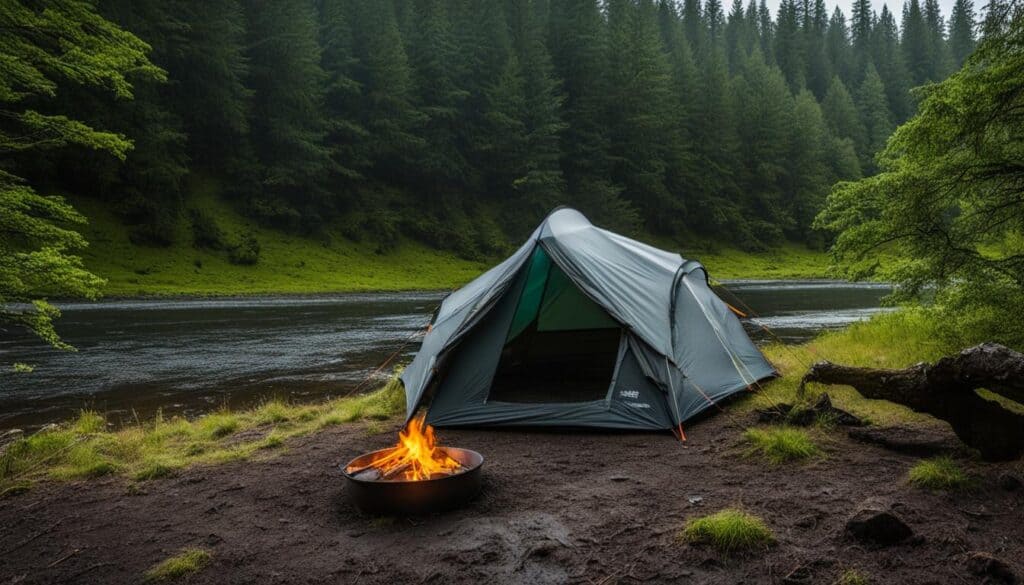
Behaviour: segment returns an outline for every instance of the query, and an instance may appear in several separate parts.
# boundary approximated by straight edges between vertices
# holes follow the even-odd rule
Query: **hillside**
[[[355,242],[343,236],[338,229],[327,230],[325,238],[304,237],[264,227],[242,215],[214,194],[211,188],[200,188],[186,201],[185,209],[198,209],[224,231],[227,242],[237,242],[244,233],[253,235],[260,247],[259,259],[254,266],[229,263],[227,251],[195,248],[189,218],[183,217],[177,223],[174,245],[165,248],[131,244],[127,229],[105,204],[88,198],[72,198],[73,205],[90,219],[82,231],[91,245],[81,254],[88,268],[108,281],[103,293],[109,296],[170,295],[213,295],[347,292],[389,290],[441,289],[457,287],[473,278],[501,258],[474,262],[405,238],[394,252],[379,253],[374,242]],[[642,239],[702,261],[715,278],[813,278],[826,276],[828,256],[794,243],[763,254],[749,254],[727,245],[705,242],[681,246],[670,241]]]

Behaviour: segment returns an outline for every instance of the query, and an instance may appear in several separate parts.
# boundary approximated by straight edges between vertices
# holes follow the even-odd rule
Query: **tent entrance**
[[[621,327],[599,306],[583,294],[553,262],[539,245],[535,250],[528,267],[526,277],[491,386],[487,401],[523,403],[559,403],[601,400],[606,397],[614,374],[619,350]]]

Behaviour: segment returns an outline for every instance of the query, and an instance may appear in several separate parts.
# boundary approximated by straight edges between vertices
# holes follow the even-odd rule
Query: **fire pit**
[[[465,503],[479,492],[481,484],[481,467],[484,459],[479,453],[466,449],[437,446],[433,428],[425,424],[422,416],[413,419],[399,435],[399,442],[397,446],[360,455],[343,467],[342,471],[346,478],[349,497],[357,507],[365,512],[377,514],[420,514],[449,510]]]

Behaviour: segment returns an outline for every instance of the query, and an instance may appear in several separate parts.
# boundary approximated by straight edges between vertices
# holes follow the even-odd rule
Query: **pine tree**
[[[670,233],[679,227],[673,224],[682,209],[682,201],[671,196],[666,186],[666,172],[680,147],[673,100],[671,70],[662,44],[654,4],[646,0],[612,0],[607,6],[609,32],[608,61],[610,68],[609,124],[611,131],[611,154],[613,162],[613,178],[624,187],[624,195],[638,208],[648,228],[664,233]]]
[[[898,123],[906,119],[912,114],[913,106],[911,102],[909,90],[911,84],[900,46],[895,19],[884,4],[872,37],[873,46],[870,57],[883,83],[888,102],[889,111],[893,117],[894,122]]]
[[[758,9],[758,29],[760,40],[760,47],[766,63],[775,64],[776,62],[773,51],[775,35],[775,27],[765,0],[761,0]]]
[[[875,154],[881,151],[893,129],[892,117],[889,111],[883,82],[873,64],[869,64],[866,74],[858,93],[858,107],[865,130],[865,149],[862,156],[861,164],[868,174],[874,174],[878,169],[875,159]]]
[[[924,13],[928,33],[929,51],[932,57],[929,71],[931,80],[937,82],[947,77],[953,70],[953,61],[951,51],[946,39],[946,23],[941,13],[938,0],[925,0]]]
[[[702,53],[704,46],[705,34],[704,19],[701,0],[683,0],[683,7],[681,16],[683,24],[686,39],[690,42],[692,51],[696,54]]]
[[[625,232],[634,232],[641,223],[638,213],[630,202],[621,197],[621,188],[611,181],[610,140],[607,119],[608,97],[608,53],[605,23],[597,0],[553,0],[550,24],[551,52],[557,76],[562,79],[565,98],[563,105],[563,118],[566,124],[563,140],[562,164],[571,201],[597,222]]]
[[[818,99],[822,99],[826,92],[833,73],[825,48],[826,33],[829,25],[829,19],[824,0],[815,0],[813,11],[805,15],[803,27],[806,51],[806,71],[805,75],[807,86]]]
[[[858,153],[867,154],[867,142],[865,129],[854,101],[846,87],[838,76],[833,78],[825,97],[821,103],[821,107],[825,122],[830,132],[836,137],[849,139],[856,148]]]
[[[526,132],[526,157],[523,174],[513,182],[520,199],[514,217],[527,220],[522,230],[527,229],[557,205],[564,193],[565,183],[560,164],[561,154],[560,135],[566,128],[561,116],[561,108],[564,97],[553,73],[553,66],[545,44],[547,20],[541,16],[547,13],[531,0],[512,0],[509,4],[509,21],[516,58],[521,68],[525,95],[525,115],[522,121]]]
[[[862,80],[871,57],[875,22],[875,16],[871,8],[871,0],[854,0],[852,8],[850,30],[852,49],[854,76],[850,81],[858,83]]]
[[[848,83],[854,78],[853,65],[853,60],[851,52],[849,33],[845,17],[841,10],[837,7],[830,18],[826,34],[824,50],[831,69],[844,83]]]
[[[249,57],[252,63],[248,85],[254,90],[252,115],[250,121],[255,149],[262,171],[263,192],[249,202],[252,211],[265,220],[292,228],[316,226],[321,220],[321,212],[332,209],[325,183],[331,167],[330,150],[325,146],[326,128],[323,105],[323,90],[326,77],[320,65],[321,57],[317,40],[318,31],[312,3],[307,0],[247,0],[246,10],[249,21]]]
[[[424,121],[423,115],[413,105],[414,88],[404,46],[390,2],[371,3],[356,1],[351,4],[354,36],[354,52],[357,62],[353,77],[362,87],[358,121],[367,132],[367,153],[374,166],[375,174],[381,177],[401,177],[417,158],[425,143],[418,133]]]
[[[776,25],[774,53],[776,62],[783,74],[792,91],[798,91],[805,86],[805,62],[806,56],[805,37],[800,28],[800,20],[796,0],[781,0]]]
[[[349,0],[323,0],[320,7],[322,64],[326,77],[324,99],[328,122],[326,142],[334,162],[333,169],[339,180],[351,185],[363,179],[363,171],[369,167],[371,162],[366,146],[367,133],[358,120],[362,86],[352,77],[358,63],[354,52]]]
[[[245,15],[238,0],[225,0],[216,2],[180,2],[174,4],[187,28],[181,38],[175,39],[174,50],[168,52],[167,71],[174,82],[160,91],[172,93],[170,101],[183,123],[183,131],[188,135],[188,151],[193,165],[205,165],[211,170],[227,168],[235,181],[250,169],[240,169],[248,144],[248,113],[252,94],[245,86],[248,69],[245,54]]]
[[[962,66],[966,59],[974,50],[976,43],[976,32],[975,13],[971,0],[956,0],[952,13],[950,22],[949,45],[956,68]]]
[[[932,47],[929,37],[929,32],[918,0],[910,0],[904,5],[902,38],[900,44],[912,86],[918,86],[924,84],[932,79],[933,60]]]
[[[815,96],[805,89],[794,98],[793,111],[788,129],[789,136],[783,185],[786,196],[786,214],[794,222],[786,235],[792,240],[816,241],[811,236],[810,227],[823,202],[828,189],[835,179],[826,156],[830,154],[831,138],[826,127],[821,110]]]
[[[737,133],[741,144],[740,155],[741,172],[739,178],[745,206],[752,215],[749,221],[753,237],[762,244],[780,241],[784,230],[791,230],[794,226],[785,201],[784,181],[787,165],[786,158],[790,154],[785,147],[792,118],[793,101],[784,76],[779,69],[767,66],[758,52],[747,60],[741,75],[732,82],[737,110]]]
[[[416,165],[417,173],[422,179],[421,185],[431,192],[445,191],[463,186],[469,173],[468,165],[459,148],[460,110],[469,93],[458,85],[460,79],[464,78],[457,69],[457,48],[444,0],[422,0],[417,3],[415,14],[416,26],[412,32],[409,47],[413,85],[415,89],[415,102],[424,120],[418,134],[427,142]]]

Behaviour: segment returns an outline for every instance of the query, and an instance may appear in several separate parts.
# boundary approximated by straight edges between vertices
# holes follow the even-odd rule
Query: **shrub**
[[[189,548],[176,555],[169,558],[156,565],[145,573],[145,580],[149,582],[156,581],[163,581],[177,579],[198,572],[208,565],[212,559],[211,554],[203,549]]]
[[[777,427],[779,428],[761,429],[754,428],[746,430],[743,437],[750,445],[749,453],[759,455],[772,464],[780,464],[788,462],[805,460],[820,453],[820,450],[805,430],[791,427]]]
[[[919,488],[934,490],[954,490],[966,487],[970,483],[970,478],[959,466],[955,461],[948,457],[939,457],[922,461],[909,470],[909,482]]]
[[[689,520],[680,535],[687,541],[696,544],[707,544],[724,553],[738,552],[769,545],[775,541],[771,531],[760,518],[739,509],[728,508],[711,515]]]
[[[214,219],[197,209],[190,209],[188,213],[191,225],[193,244],[196,248],[200,248],[212,250],[221,250],[226,247],[226,243],[225,235]]]
[[[232,246],[229,251],[229,262],[238,265],[254,265],[258,262],[261,249],[259,243],[251,233],[245,233],[241,238],[240,242]]]

